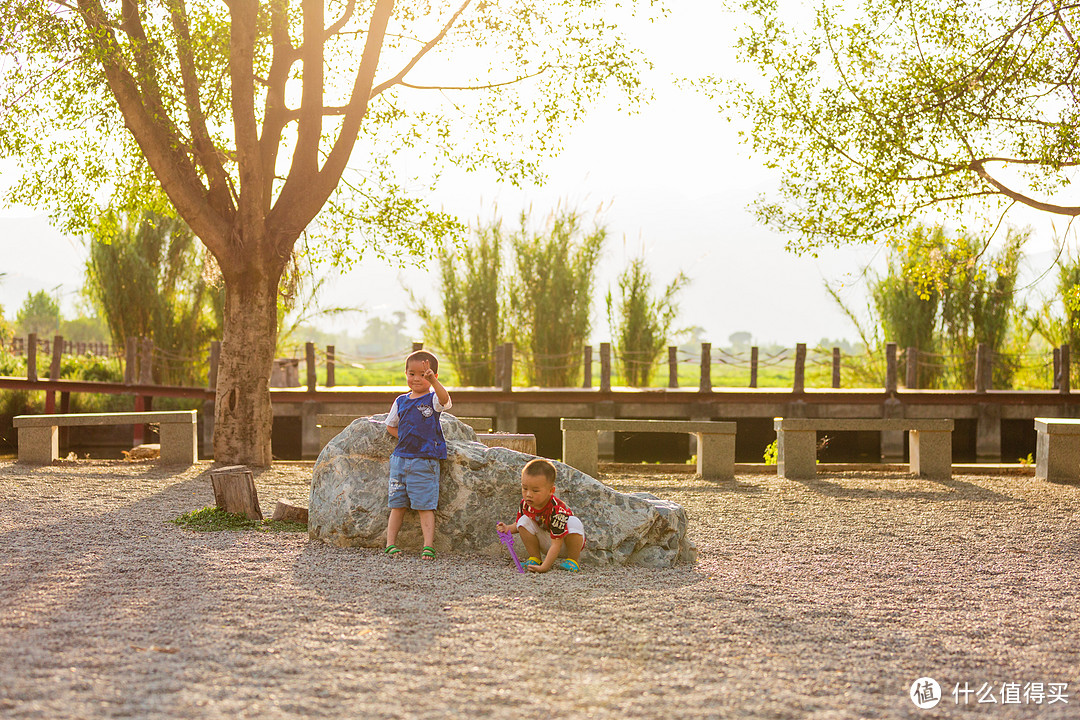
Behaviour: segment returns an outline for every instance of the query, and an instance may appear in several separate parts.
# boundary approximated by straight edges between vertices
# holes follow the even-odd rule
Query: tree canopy
[[[43,339],[50,339],[59,330],[62,320],[61,312],[58,301],[43,290],[33,293],[28,293],[16,316],[16,323],[18,331],[23,334],[35,333]]]
[[[1064,197],[1080,158],[1080,69],[1080,4],[1066,0],[866,0],[850,6],[818,1],[811,6],[773,0],[744,0],[742,6],[752,17],[739,44],[740,59],[763,71],[763,82],[717,82],[730,109],[750,119],[749,141],[781,175],[776,193],[757,202],[756,212],[766,224],[795,234],[794,248],[812,251],[819,246],[876,239],[942,208],[958,218],[969,212],[1005,211],[1016,203],[1071,219],[1080,214],[1080,202]],[[813,12],[813,22],[805,22],[805,12]]]
[[[431,256],[433,245],[462,227],[452,215],[429,207],[424,198],[440,167],[488,170],[513,183],[540,176],[539,161],[559,149],[561,133],[612,87],[629,104],[639,99],[642,56],[629,48],[616,23],[640,6],[652,8],[657,0],[553,0],[541,3],[522,0],[188,0],[140,3],[129,0],[0,0],[0,156],[19,158],[23,173],[8,199],[46,207],[72,231],[89,227],[105,204],[138,209],[160,184],[176,211],[213,255],[225,284],[224,323],[217,388],[214,448],[217,461],[261,465],[271,463],[269,378],[277,336],[278,288],[301,234],[327,237],[330,255],[345,264],[356,261],[365,247],[386,254]],[[399,153],[425,171],[398,176],[394,156]]]

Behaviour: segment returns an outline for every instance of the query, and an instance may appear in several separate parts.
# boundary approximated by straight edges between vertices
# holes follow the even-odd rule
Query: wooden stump
[[[282,499],[278,499],[271,519],[275,521],[283,521],[307,525],[308,521],[308,509],[292,505]]]
[[[503,447],[523,453],[532,455],[536,455],[536,439],[534,434],[501,433],[477,433],[477,440],[489,447]]]
[[[230,513],[243,515],[252,520],[262,520],[263,516],[259,504],[252,472],[244,466],[227,466],[211,472],[211,480],[214,493],[216,506]]]

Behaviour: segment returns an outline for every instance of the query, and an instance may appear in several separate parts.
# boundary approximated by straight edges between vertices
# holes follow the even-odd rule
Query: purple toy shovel
[[[510,552],[519,573],[524,573],[526,572],[522,566],[516,554],[513,544],[513,535],[509,532],[497,532],[498,535],[502,543],[506,545]]]

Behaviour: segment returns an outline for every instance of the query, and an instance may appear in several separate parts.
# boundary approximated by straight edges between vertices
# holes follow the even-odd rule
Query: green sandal
[[[434,560],[436,556],[434,548],[430,546],[424,546],[419,557],[430,560]]]
[[[392,556],[400,553],[402,551],[395,545],[389,545],[384,549],[384,553],[389,556]]]

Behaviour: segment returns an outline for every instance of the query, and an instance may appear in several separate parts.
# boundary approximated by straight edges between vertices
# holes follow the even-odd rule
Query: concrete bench
[[[879,419],[774,418],[774,428],[777,434],[778,475],[789,478],[814,478],[817,471],[817,431],[909,431],[909,465],[911,473],[935,479],[951,479],[952,461],[952,433],[955,422],[951,419],[913,419],[895,418]]]
[[[1035,478],[1057,482],[1074,482],[1080,479],[1080,419],[1042,418],[1034,418],[1034,425],[1037,432],[1036,461]]]
[[[697,472],[705,479],[731,479],[734,475],[734,463],[736,422],[626,419],[571,419],[565,418],[560,421],[563,437],[563,462],[595,478],[598,471],[598,432],[605,431],[643,433],[655,432],[664,433],[684,433],[696,435],[697,440]]]
[[[163,464],[176,465],[190,465],[198,461],[196,410],[184,411],[165,411],[75,414],[21,415],[13,418],[13,425],[18,431],[18,462],[37,464],[47,464],[58,459],[58,427],[117,425],[130,425],[154,423],[159,425],[160,459]]]
[[[351,422],[361,416],[345,414],[316,414],[316,423],[319,429],[319,435],[320,449],[347,427]],[[460,421],[470,426],[478,433],[490,433],[492,428],[492,422],[490,418],[459,417],[455,416]]]

